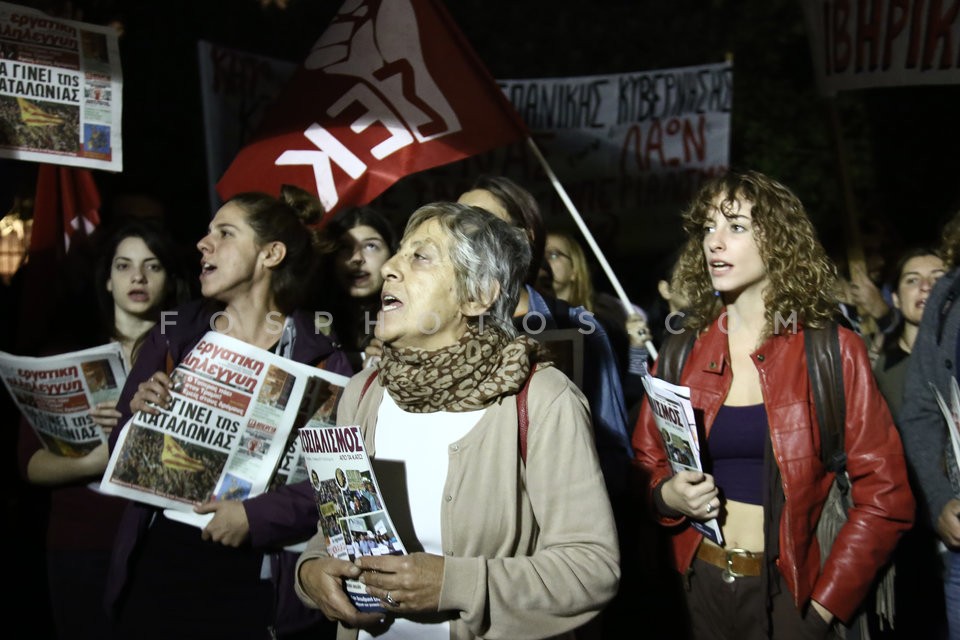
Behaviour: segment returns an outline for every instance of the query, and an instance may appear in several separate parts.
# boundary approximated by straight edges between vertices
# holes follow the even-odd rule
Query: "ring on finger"
[[[708,502],[705,509],[708,514],[712,512],[714,507],[713,506],[712,502]]]
[[[391,595],[389,591],[386,594],[384,599],[389,606],[394,607],[399,607],[400,603],[394,599]]]

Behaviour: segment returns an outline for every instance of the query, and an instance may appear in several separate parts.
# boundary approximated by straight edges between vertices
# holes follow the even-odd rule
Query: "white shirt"
[[[375,447],[376,455],[373,464],[385,506],[408,553],[419,550],[436,555],[443,555],[441,536],[441,508],[448,467],[449,447],[467,434],[484,415],[485,409],[468,412],[409,413],[397,406],[389,392],[385,392],[378,413]],[[423,624],[397,618],[387,633],[376,638],[408,638],[412,640],[447,640],[449,636],[449,623]],[[367,640],[373,637],[362,630],[359,638]]]

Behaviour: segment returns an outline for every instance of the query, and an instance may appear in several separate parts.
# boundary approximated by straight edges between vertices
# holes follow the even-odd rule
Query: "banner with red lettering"
[[[730,127],[733,93],[733,67],[731,62],[695,66],[593,76],[499,80],[500,87],[528,126],[551,165],[565,183],[590,178],[618,179],[668,173],[714,175],[725,171],[729,161]]]
[[[932,2],[893,0],[874,0],[870,2],[851,0],[804,0],[802,4],[808,28],[816,76],[822,94],[829,96],[843,90],[898,86],[960,84],[960,2]]]
[[[352,0],[344,4],[266,117],[255,140],[240,152],[216,186],[224,200],[241,191],[256,190],[277,194],[282,184],[294,184],[317,194],[328,212],[346,204],[366,204],[403,176],[465,158],[523,138],[527,130],[440,2],[436,0]]]

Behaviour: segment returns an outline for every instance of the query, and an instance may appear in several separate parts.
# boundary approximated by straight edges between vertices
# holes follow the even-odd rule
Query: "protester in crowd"
[[[907,366],[927,301],[935,283],[946,273],[945,263],[935,250],[925,247],[918,247],[905,252],[897,263],[892,280],[892,302],[900,322],[886,337],[884,345],[873,367],[880,389],[887,401],[895,420],[899,415],[903,402],[903,395]]]
[[[574,307],[582,307],[591,313],[604,327],[617,359],[624,395],[625,405],[628,409],[642,397],[642,384],[633,382],[634,378],[638,379],[649,358],[645,344],[650,337],[644,310],[634,305],[632,314],[627,313],[620,299],[605,292],[594,290],[590,265],[583,247],[570,233],[552,231],[547,234],[545,250],[545,263],[551,268],[541,271],[541,283],[545,275],[552,278],[547,288],[538,286],[539,293],[546,296],[552,295]]]
[[[946,624],[943,597],[938,589],[931,598],[931,589],[919,589],[918,585],[938,583],[942,569],[937,547],[937,535],[929,526],[929,516],[922,500],[918,500],[915,526],[903,536],[894,554],[895,570],[895,624],[891,630],[877,623],[872,634],[873,638],[902,637],[945,638]],[[872,366],[879,388],[886,400],[897,423],[903,403],[903,394],[908,364],[926,303],[934,284],[945,272],[944,261],[933,249],[923,247],[906,250],[897,263],[892,281],[892,302],[901,320],[899,326],[886,336],[886,342]],[[911,473],[911,484],[916,495],[921,494],[915,475]]]
[[[410,555],[362,557],[351,563],[328,556],[322,532],[312,539],[299,564],[297,590],[303,600],[341,623],[341,638],[365,637],[467,638],[482,637],[566,637],[597,614],[616,592],[619,573],[615,526],[594,447],[586,399],[567,377],[539,358],[537,342],[516,332],[511,321],[531,252],[522,232],[480,209],[453,203],[436,203],[419,208],[408,222],[399,251],[384,266],[383,304],[375,334],[384,342],[384,355],[377,368],[357,374],[346,388],[338,410],[338,423],[361,425],[366,447],[377,463],[405,468],[405,482],[381,484],[386,508],[409,507],[411,526],[398,532]],[[387,613],[358,613],[343,589],[343,578],[363,580],[369,594],[382,601]],[[527,409],[529,431],[519,436],[521,406]],[[557,469],[563,469],[564,482],[556,482]]]
[[[546,233],[537,202],[528,191],[508,178],[500,176],[481,176],[470,189],[459,197],[458,202],[482,208],[525,231],[532,248],[532,260],[527,275],[526,286],[521,289],[513,317],[516,328],[532,335],[551,329],[577,329],[583,337],[583,391],[588,399],[594,424],[597,447],[608,488],[615,502],[625,489],[627,471],[632,454],[627,427],[623,392],[616,358],[604,328],[584,307],[570,305],[554,297],[542,295],[533,286],[544,252]]]
[[[101,494],[88,487],[104,473],[108,459],[107,442],[84,454],[74,457],[57,454],[45,448],[34,430],[21,417],[18,450],[21,472],[29,482],[50,488],[50,501],[47,525],[46,558],[49,594],[54,622],[59,638],[111,638],[109,623],[103,603],[111,550],[117,526],[126,501]],[[98,231],[98,242],[92,243],[98,255],[93,276],[99,309],[87,311],[100,318],[102,327],[92,336],[76,333],[50,344],[45,351],[46,355],[78,350],[112,341],[120,345],[127,368],[136,361],[139,347],[146,334],[157,322],[161,311],[187,301],[191,297],[186,271],[170,235],[160,225],[132,220]],[[116,425],[119,414],[114,403],[106,402],[90,408],[89,416],[108,436]]]
[[[900,441],[886,404],[876,387],[863,341],[846,329],[839,329],[843,386],[846,401],[845,446],[853,505],[822,567],[815,528],[833,478],[820,459],[819,430],[806,366],[804,329],[826,325],[836,315],[835,270],[824,253],[802,204],[788,188],[761,173],[729,173],[704,184],[683,217],[688,239],[682,251],[676,279],[689,302],[685,330],[698,332],[679,383],[690,388],[694,412],[702,415],[702,455],[708,472],[682,471],[674,474],[649,404],[645,401],[633,438],[637,465],[646,476],[657,519],[674,530],[671,537],[675,566],[685,576],[687,605],[695,638],[827,638],[835,621],[850,621],[903,532],[911,526],[914,508]],[[704,537],[690,522],[718,519],[724,542],[723,548]]]
[[[557,298],[565,301],[572,306],[581,306],[594,313],[594,290],[589,263],[580,243],[569,233],[557,231],[549,231],[546,236],[544,257],[551,270],[541,270],[541,276],[548,275],[550,280],[545,290]]]
[[[343,210],[334,216],[324,229],[327,267],[323,272],[335,275],[335,282],[326,282],[321,290],[321,308],[332,314],[333,327],[355,372],[363,367],[368,346],[373,354],[379,353],[378,343],[374,341],[373,330],[380,305],[380,290],[384,282],[379,269],[396,249],[396,234],[390,221],[378,211],[370,207],[356,207]]]
[[[292,590],[295,554],[277,550],[314,534],[318,515],[311,485],[304,480],[249,499],[212,501],[198,505],[194,511],[213,517],[203,530],[166,518],[161,510],[131,501],[119,529],[107,594],[122,638],[170,638],[187,634],[198,637],[255,638],[285,637],[299,631],[316,636],[319,617],[302,607]],[[156,413],[154,405],[169,406],[171,382],[168,363],[178,363],[210,329],[301,363],[314,364],[347,376],[351,371],[345,357],[322,332],[315,315],[302,310],[318,260],[313,236],[306,225],[316,220],[322,210],[318,201],[299,189],[285,186],[280,199],[261,193],[243,193],[228,200],[211,221],[208,234],[197,243],[201,256],[200,286],[203,299],[178,308],[172,319],[149,333],[120,398],[121,425],[137,410]],[[111,433],[110,446],[115,448],[120,428]]]
[[[960,639],[960,465],[951,442],[946,420],[938,405],[936,395],[940,395],[947,403],[951,403],[951,388],[957,383],[958,337],[960,330],[960,306],[955,303],[960,290],[960,270],[957,259],[960,254],[960,211],[944,227],[941,253],[949,272],[939,280],[928,298],[911,352],[907,370],[903,406],[898,420],[909,461],[925,500],[931,522],[946,550],[944,592],[950,640]]]

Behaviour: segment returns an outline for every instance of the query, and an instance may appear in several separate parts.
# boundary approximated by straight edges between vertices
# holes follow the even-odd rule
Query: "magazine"
[[[948,405],[933,383],[929,383],[946,422],[947,429],[955,461],[960,469],[960,388],[955,377],[951,377],[950,403]]]
[[[301,364],[211,330],[190,351],[171,373],[173,401],[156,415],[137,411],[120,434],[100,485],[101,491],[170,510],[169,517],[202,527],[213,517],[192,512],[194,505],[212,499],[246,499],[266,491],[297,425],[305,422],[348,382],[346,377]]]
[[[685,470],[703,471],[701,460],[699,439],[693,409],[691,404],[689,387],[675,385],[650,375],[645,375],[642,379],[651,408],[659,431],[663,439],[668,458],[674,473]],[[708,538],[722,547],[723,539],[717,518],[704,521],[690,519],[691,525]]]
[[[365,448],[359,426],[331,426],[312,421],[298,431],[304,462],[315,492],[319,518],[319,530],[324,535],[328,555],[353,562],[358,556],[381,555],[402,555],[406,552],[383,502],[382,495]],[[345,580],[345,590],[356,608],[362,612],[384,611],[379,599],[369,596],[363,584],[355,580]]]
[[[126,379],[127,373],[121,346],[115,342],[96,347],[47,357],[26,357],[0,352],[0,375],[13,400],[45,448],[55,454],[66,457],[81,457],[107,441],[104,431],[90,418],[89,409],[102,402],[116,403]]]

